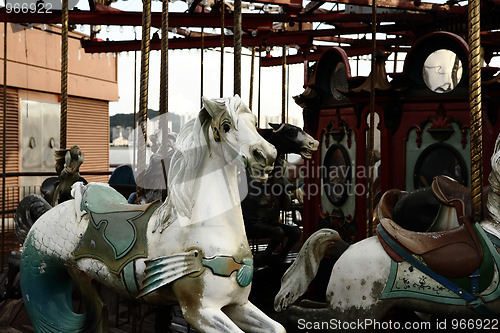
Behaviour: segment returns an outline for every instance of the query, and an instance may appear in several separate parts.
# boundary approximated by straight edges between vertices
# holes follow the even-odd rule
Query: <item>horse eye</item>
[[[226,134],[230,129],[231,128],[230,125],[228,123],[224,123],[222,127],[223,130]]]

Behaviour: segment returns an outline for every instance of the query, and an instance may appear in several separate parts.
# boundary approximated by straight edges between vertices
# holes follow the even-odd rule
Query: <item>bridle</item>
[[[226,113],[226,109],[223,109],[219,114],[216,119],[212,119],[211,124],[211,128],[212,128],[214,140],[217,142],[221,142],[220,126],[221,124],[220,123],[223,115]]]

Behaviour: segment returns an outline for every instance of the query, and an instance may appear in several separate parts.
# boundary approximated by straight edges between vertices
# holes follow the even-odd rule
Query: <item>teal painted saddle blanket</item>
[[[92,183],[87,186],[83,194],[80,206],[81,210],[87,212],[89,216],[89,223],[87,229],[73,254],[76,260],[83,258],[94,258],[103,262],[112,273],[119,274],[128,263],[140,257],[147,257],[147,245],[146,234],[148,221],[155,210],[160,206],[160,202],[156,201],[145,205],[136,205],[128,204],[126,199],[118,192],[112,188],[102,184]]]

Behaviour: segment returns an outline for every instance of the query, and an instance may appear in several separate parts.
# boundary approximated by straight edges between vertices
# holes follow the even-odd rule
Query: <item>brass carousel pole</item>
[[[148,98],[149,61],[150,45],[151,12],[151,0],[143,0],[142,25],[141,57],[140,95],[140,99],[138,121],[138,125],[140,126],[142,134],[142,139],[138,139],[137,166],[138,164],[137,183],[137,191],[139,191],[143,176],[140,171],[144,170],[146,163],[147,131],[147,120]]]
[[[62,0],[62,30],[61,37],[62,41],[61,52],[61,97],[60,120],[60,149],[66,149],[67,141],[67,123],[68,93],[67,89],[68,79],[68,14],[68,0]]]
[[[471,124],[470,128],[471,136],[471,176],[472,206],[473,218],[475,222],[479,222],[482,217],[482,124],[481,91],[480,36],[480,0],[468,0],[468,21],[469,67],[469,96]]]
[[[368,150],[369,155],[368,168],[368,173],[369,177],[368,182],[368,205],[367,228],[367,237],[374,235],[373,215],[374,207],[374,198],[375,194],[374,187],[374,170],[375,160],[374,147],[375,131],[374,127],[375,105],[375,71],[376,61],[375,57],[376,53],[376,20],[377,0],[372,0],[372,50],[371,65],[370,86],[371,84],[370,93],[369,135]]]

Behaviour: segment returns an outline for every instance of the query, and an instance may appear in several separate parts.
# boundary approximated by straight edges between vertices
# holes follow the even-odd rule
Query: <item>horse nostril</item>
[[[256,148],[254,150],[253,148],[252,154],[255,159],[257,162],[258,163],[263,166],[266,165],[266,158],[264,154],[260,149]]]

